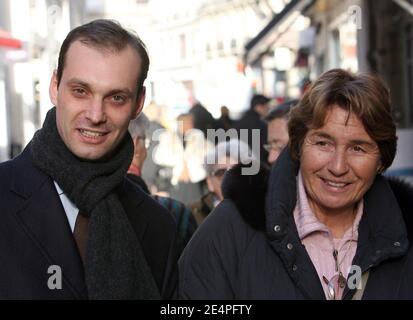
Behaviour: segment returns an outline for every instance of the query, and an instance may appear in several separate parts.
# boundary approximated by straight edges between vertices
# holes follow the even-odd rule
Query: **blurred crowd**
[[[238,163],[268,167],[274,163],[281,151],[288,143],[287,119],[290,108],[296,104],[299,100],[293,99],[277,104],[277,100],[258,93],[251,98],[250,107],[239,119],[231,119],[229,106],[222,105],[220,118],[214,118],[205,106],[197,101],[188,112],[179,115],[171,122],[161,106],[151,102],[137,119],[131,121],[129,128],[135,147],[134,156],[128,174],[146,193],[150,194],[159,202],[174,213],[178,225],[181,251],[195,230],[223,198],[221,186],[225,172]]]

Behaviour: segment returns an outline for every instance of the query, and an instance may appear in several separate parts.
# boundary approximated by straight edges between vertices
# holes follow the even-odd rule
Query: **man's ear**
[[[139,95],[137,98],[136,105],[136,109],[132,116],[132,119],[135,119],[141,112],[143,108],[146,95],[146,89],[143,85],[140,91]]]
[[[215,192],[213,182],[212,184],[211,177],[207,176],[206,180],[207,184],[207,187],[209,192]]]
[[[57,78],[57,72],[55,69],[54,71],[51,78],[49,88],[49,96],[52,103],[55,107],[57,104],[58,89]]]
[[[134,149],[134,154],[136,153],[139,142],[139,137],[135,136],[137,137],[133,137],[132,141],[133,139]]]

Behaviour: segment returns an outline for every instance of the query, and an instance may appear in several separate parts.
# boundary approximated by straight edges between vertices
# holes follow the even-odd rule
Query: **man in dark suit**
[[[267,124],[263,120],[269,110],[269,104],[271,99],[261,94],[256,94],[251,98],[250,107],[235,124],[235,127],[238,131],[239,139],[247,143],[254,153],[259,158],[261,162],[265,163],[269,153],[262,147],[267,140]]]
[[[125,178],[133,153],[132,139],[127,131],[129,122],[141,112],[145,97],[144,81],[149,67],[149,59],[144,45],[138,37],[110,20],[96,20],[72,30],[62,44],[57,71],[53,74],[50,85],[50,98],[55,107],[48,112],[42,128],[36,132],[31,142],[16,159],[0,164],[0,299],[155,299],[172,297],[176,283],[176,266],[175,225],[173,219],[164,208]]]

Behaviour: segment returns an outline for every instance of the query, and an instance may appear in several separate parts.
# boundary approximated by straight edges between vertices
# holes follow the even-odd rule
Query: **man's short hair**
[[[268,114],[264,119],[267,123],[268,123],[275,119],[282,118],[288,120],[288,116],[291,109],[291,108],[297,104],[299,100],[298,99],[294,99],[280,104],[271,110]]]
[[[131,134],[132,138],[141,137],[147,137],[150,125],[150,121],[147,117],[142,111],[138,116],[137,118],[133,119],[130,121],[128,129],[130,134]]]
[[[250,108],[253,109],[254,109],[255,106],[261,104],[265,104],[271,101],[271,99],[261,94],[255,94],[251,99]]]
[[[119,52],[128,46],[128,45],[136,51],[141,59],[141,69],[137,84],[138,94],[139,95],[143,87],[144,80],[146,79],[150,62],[146,47],[142,40],[135,34],[130,31],[126,30],[117,22],[113,20],[103,19],[98,19],[80,26],[70,31],[63,42],[59,54],[57,72],[57,84],[59,87],[65,65],[66,56],[71,44],[76,41],[80,41],[81,43],[91,47],[115,50],[115,52]]]

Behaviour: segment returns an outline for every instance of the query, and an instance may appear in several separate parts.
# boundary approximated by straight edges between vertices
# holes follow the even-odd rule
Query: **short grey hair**
[[[132,138],[141,137],[147,137],[150,125],[150,121],[146,115],[142,112],[138,115],[138,117],[130,121],[128,129],[130,134],[131,134]]]
[[[257,161],[256,157],[248,145],[244,141],[237,139],[232,139],[228,141],[223,141],[219,143],[212,149],[207,153],[204,159],[204,167],[206,171],[209,176],[213,173],[214,167],[223,157],[230,158],[233,165],[240,163],[246,164],[251,163]]]

